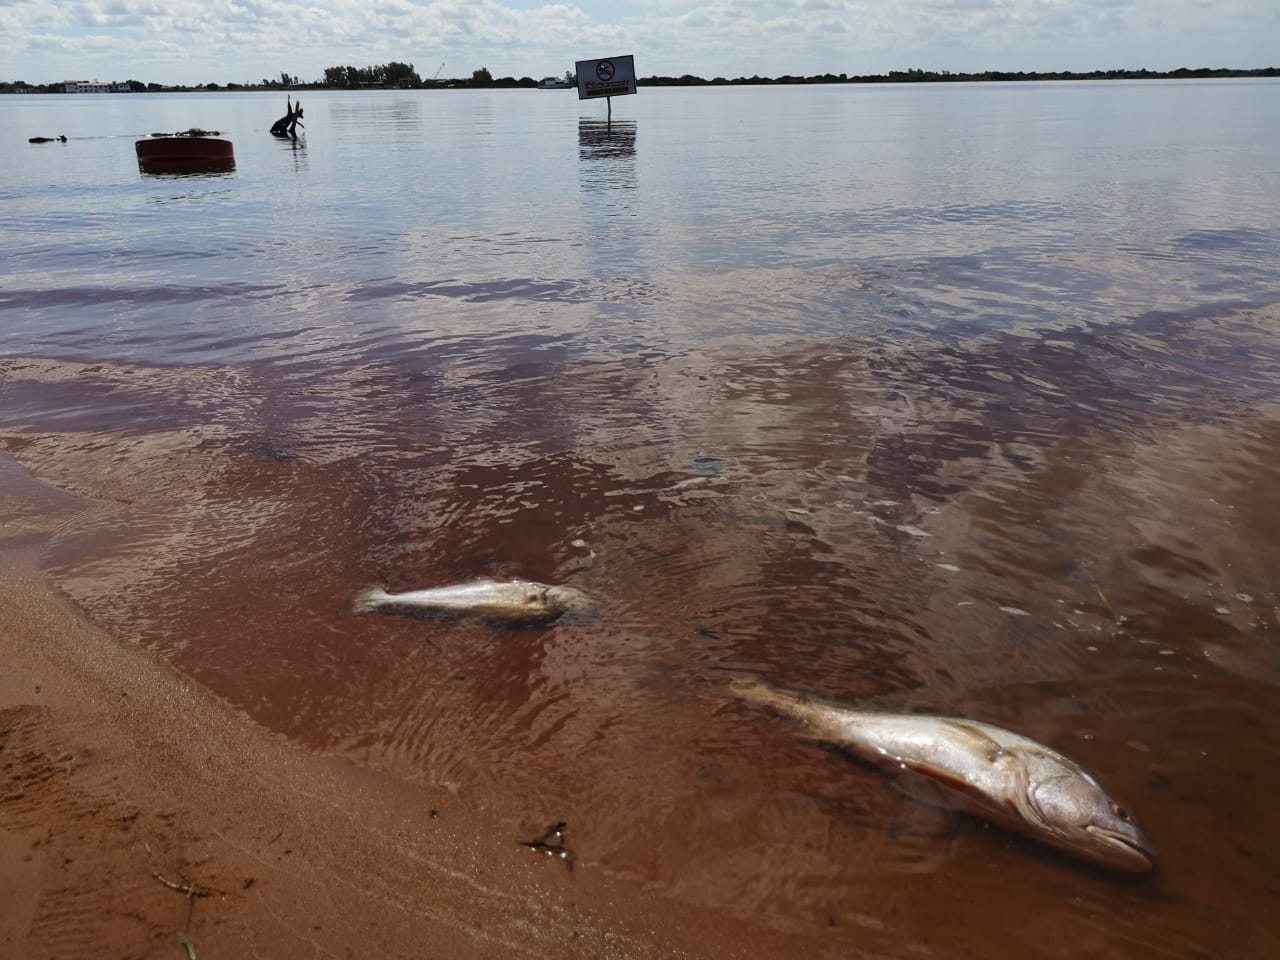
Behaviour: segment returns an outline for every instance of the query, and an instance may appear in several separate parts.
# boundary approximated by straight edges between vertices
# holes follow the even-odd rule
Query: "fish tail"
[[[805,724],[811,724],[820,712],[818,705],[810,695],[776,687],[763,680],[752,677],[733,679],[730,683],[730,690],[735,697],[741,701],[762,707]]]
[[[754,677],[747,676],[732,679],[729,684],[729,689],[734,697],[745,702],[766,706],[776,706],[779,700],[779,692],[764,681]]]
[[[358,615],[376,610],[384,603],[388,595],[381,586],[371,586],[360,591],[354,596],[347,610],[348,615]]]

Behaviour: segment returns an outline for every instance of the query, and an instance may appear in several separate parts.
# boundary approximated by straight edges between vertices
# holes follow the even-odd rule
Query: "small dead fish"
[[[357,614],[378,611],[409,613],[429,613],[475,618],[511,626],[537,625],[550,622],[569,612],[588,612],[593,606],[591,598],[576,589],[521,580],[499,581],[483,579],[471,583],[392,594],[379,587],[371,587],[358,593],[351,604],[350,613]]]
[[[1072,855],[1122,872],[1146,872],[1154,867],[1154,850],[1127,810],[1112,800],[1094,778],[1066,757],[1033,740],[992,725],[964,719],[859,710],[758,682],[739,680],[730,684],[734,694],[744,701],[768,707],[805,725],[807,736],[830,743],[894,775],[904,792],[931,804],[961,810],[1052,845]]]

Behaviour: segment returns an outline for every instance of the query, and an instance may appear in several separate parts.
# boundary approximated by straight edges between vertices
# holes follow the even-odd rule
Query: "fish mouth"
[[[1155,852],[1144,837],[1116,831],[1102,826],[1090,824],[1084,828],[1091,836],[1102,842],[1104,846],[1097,851],[1108,865],[1131,872],[1148,872],[1154,868]]]

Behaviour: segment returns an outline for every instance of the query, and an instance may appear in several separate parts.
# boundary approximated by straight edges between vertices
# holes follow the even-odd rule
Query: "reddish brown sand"
[[[80,507],[78,499],[39,484],[7,462],[0,491],[0,658],[0,956],[7,958],[182,958],[180,931],[202,957],[641,957],[778,955],[784,948],[774,933],[688,911],[585,869],[571,872],[519,845],[511,824],[489,822],[444,790],[405,785],[339,759],[310,754],[265,732],[165,667],[96,628],[42,575],[35,558],[43,532]]]

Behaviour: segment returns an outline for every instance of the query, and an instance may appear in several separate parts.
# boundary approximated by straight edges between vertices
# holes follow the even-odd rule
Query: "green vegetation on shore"
[[[1169,71],[1122,69],[1086,71],[1003,71],[959,72],[912,69],[875,75],[823,74],[810,76],[748,77],[707,79],[692,75],[638,77],[637,86],[718,86],[757,85],[985,82],[1280,77],[1280,67],[1244,69],[1184,67]],[[392,62],[364,67],[338,66],[325,68],[323,78],[308,82],[282,71],[278,79],[263,78],[260,83],[209,83],[193,85],[165,85],[128,80],[132,92],[244,90],[530,88],[539,86],[534,78],[494,77],[485,66],[475,70],[469,78],[423,79],[411,63]],[[64,82],[40,85],[18,81],[0,81],[0,93],[64,93]]]
[[[1210,68],[1180,68],[1170,71],[1117,69],[1082,72],[1063,71],[1047,72],[1036,71],[1026,72],[997,71],[965,72],[936,71],[917,69],[890,72],[883,75],[864,75],[828,74],[809,76],[784,75],[776,78],[759,77],[728,79],[720,77],[709,80],[689,75],[678,77],[650,77],[637,79],[637,86],[677,86],[853,83],[857,84],[1032,81],[1222,78],[1231,77],[1280,77],[1280,67],[1250,69]]]

